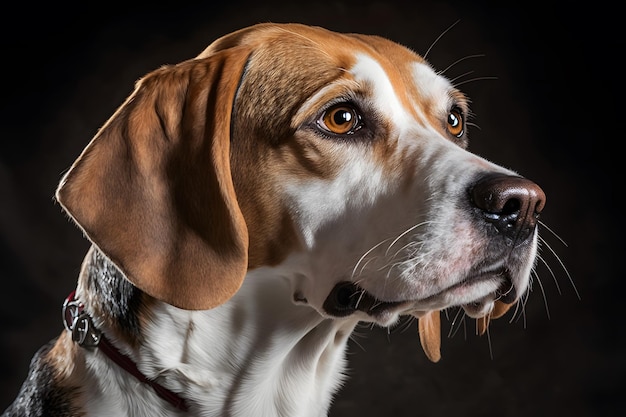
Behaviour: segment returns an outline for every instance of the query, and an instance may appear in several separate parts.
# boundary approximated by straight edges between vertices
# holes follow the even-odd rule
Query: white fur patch
[[[371,98],[376,108],[381,110],[391,120],[400,127],[405,126],[410,123],[407,109],[403,107],[388,76],[380,64],[374,59],[368,55],[364,54],[358,54],[356,64],[350,69],[350,73],[354,76],[358,83],[366,84],[373,86],[374,93]]]

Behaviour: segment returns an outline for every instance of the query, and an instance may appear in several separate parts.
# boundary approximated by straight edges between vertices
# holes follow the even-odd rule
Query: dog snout
[[[522,177],[512,175],[492,173],[479,178],[470,189],[470,199],[472,204],[479,212],[482,217],[486,222],[495,226],[495,230],[504,237],[507,244],[517,245],[525,242],[532,234],[535,229],[539,216],[545,205],[546,197],[542,189],[535,183]]]

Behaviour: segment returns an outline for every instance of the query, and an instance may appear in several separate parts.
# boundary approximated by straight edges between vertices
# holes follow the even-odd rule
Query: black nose
[[[527,240],[534,230],[539,216],[545,204],[546,197],[542,189],[536,183],[521,177],[502,174],[490,174],[480,178],[470,190],[470,198],[474,207],[478,208],[483,218],[489,223],[494,225],[497,231],[506,238],[507,243],[520,244]]]

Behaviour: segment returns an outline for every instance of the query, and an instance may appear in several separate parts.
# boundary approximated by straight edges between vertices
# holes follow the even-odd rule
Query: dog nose
[[[542,189],[535,183],[522,177],[503,174],[490,174],[480,178],[473,186],[470,191],[470,197],[474,206],[479,209],[482,216],[487,222],[493,224],[498,232],[504,236],[508,244],[519,244],[525,242],[535,229],[539,216],[545,205],[546,197]]]

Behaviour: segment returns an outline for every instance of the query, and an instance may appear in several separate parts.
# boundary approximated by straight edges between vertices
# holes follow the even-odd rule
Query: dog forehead
[[[408,48],[391,40],[374,35],[334,32],[323,28],[294,24],[261,24],[235,33],[229,43],[221,39],[215,42],[203,54],[225,47],[234,43],[250,46],[252,51],[247,68],[248,72],[264,73],[276,83],[281,80],[303,82],[313,85],[318,78],[321,86],[333,79],[348,75],[349,71],[366,57],[376,62],[386,75],[394,79],[394,85],[413,85],[411,65],[419,63],[429,66],[423,58]]]
[[[294,109],[305,105],[305,101],[316,102],[315,97],[327,97],[329,93],[319,94],[337,80],[352,79],[358,81],[351,86],[370,87],[370,93],[379,96],[378,109],[389,109],[387,100],[392,97],[393,109],[407,111],[412,117],[431,118],[437,107],[448,106],[450,101],[461,101],[461,107],[465,107],[464,97],[452,87],[446,78],[436,73],[422,57],[405,46],[380,36],[363,34],[334,32],[321,27],[290,23],[286,24],[262,23],[245,28],[218,39],[200,54],[199,58],[220,50],[242,45],[250,48],[251,52],[240,91],[247,90],[246,95],[250,108],[282,109],[282,116],[289,118],[294,117]],[[345,91],[345,84],[337,91]]]

